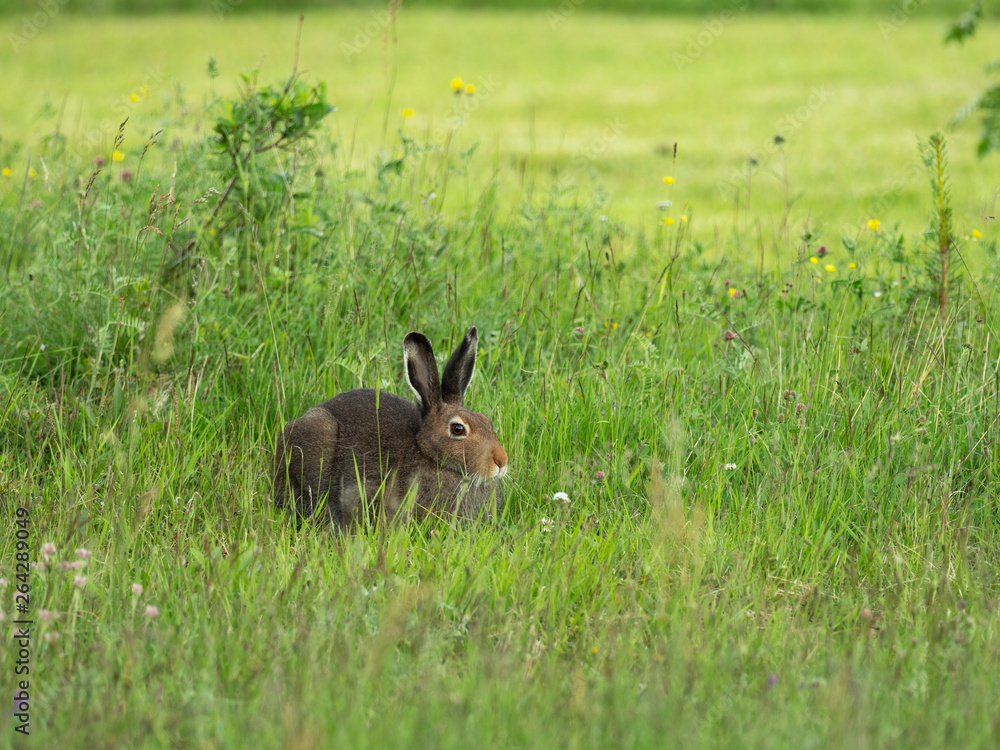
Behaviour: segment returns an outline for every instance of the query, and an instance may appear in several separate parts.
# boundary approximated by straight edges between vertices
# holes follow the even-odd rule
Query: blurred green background
[[[292,12],[300,9],[315,8],[334,9],[344,7],[385,7],[388,3],[371,0],[301,0],[292,3],[273,0],[48,0],[49,4],[57,3],[74,12],[124,12],[135,13],[214,10],[223,7],[227,12],[268,11]],[[673,13],[712,13],[748,4],[743,0],[421,0],[421,2],[404,3],[408,8],[437,7],[479,9],[517,9],[545,11],[567,6],[589,11]],[[922,14],[956,14],[968,8],[970,0],[897,0],[893,3],[882,0],[750,0],[748,10],[766,12],[846,12],[889,13],[901,7],[908,11],[918,8]],[[44,5],[44,1],[0,0],[0,13],[17,13],[33,11]],[[988,14],[997,15],[998,5],[991,4],[985,9]]]

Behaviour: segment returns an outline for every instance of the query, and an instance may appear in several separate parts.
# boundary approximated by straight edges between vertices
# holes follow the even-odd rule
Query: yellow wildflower
[[[125,154],[117,149],[113,151],[112,157],[112,161],[119,162],[124,160]]]
[[[4,177],[11,177],[13,173],[11,169],[8,167],[4,167],[0,173]]]
[[[670,217],[666,217],[662,219],[662,221],[669,226],[674,224],[675,220]]]
[[[408,118],[413,117],[415,113],[412,108],[404,108],[401,113],[404,118]]]
[[[150,92],[148,88],[143,85],[139,87],[138,92],[140,96],[144,98],[149,96]]]
[[[881,222],[877,219],[870,219],[867,223],[868,229],[874,232],[878,232]]]
[[[674,178],[671,176],[666,176],[663,178],[663,182],[668,185],[670,185],[674,183]]]
[[[814,265],[818,264],[819,260],[816,256],[813,256],[809,258],[810,263],[814,264]]]
[[[140,98],[137,93],[132,93],[129,98],[132,103],[137,103],[140,99]]]
[[[456,77],[451,80],[450,86],[455,93],[460,93],[463,88],[463,82],[461,77]]]
[[[857,268],[856,264],[854,263],[850,263],[849,266],[849,268],[853,270]]]
[[[832,273],[836,271],[836,267],[832,264],[828,264],[825,266],[825,270],[830,273]]]
[[[733,298],[737,295],[738,291],[736,288],[730,288],[728,291],[730,297]]]
[[[972,232],[972,237],[977,240],[982,238],[982,233],[977,229],[973,229]]]
[[[28,172],[28,176],[32,179],[34,179],[38,177],[37,171],[33,168],[29,168]]]
[[[475,93],[477,87],[473,84],[467,84],[465,87],[465,92],[470,95]]]
[[[688,219],[687,215],[682,215],[680,218],[682,222],[687,222],[688,220]]]

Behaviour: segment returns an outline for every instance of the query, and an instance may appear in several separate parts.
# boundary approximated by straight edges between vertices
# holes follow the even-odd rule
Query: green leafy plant
[[[327,102],[325,83],[308,84],[293,73],[283,88],[261,85],[257,72],[241,75],[242,85],[239,99],[218,102],[213,131],[216,136],[214,147],[224,158],[224,172],[229,178],[213,217],[230,196],[235,186],[240,185],[244,205],[262,202],[266,206],[274,195],[285,193],[290,182],[289,173],[269,171],[270,162],[261,160],[266,154],[312,147],[320,121],[336,109]]]
[[[981,158],[992,151],[1000,151],[1000,82],[988,88],[964,105],[953,118],[953,124],[958,124],[978,113],[981,117],[980,139],[977,144],[977,153]],[[970,9],[951,25],[945,37],[945,43],[962,43],[975,34],[982,16],[982,0],[975,0]],[[1000,58],[987,63],[984,67],[985,72],[989,74],[1000,70]]]

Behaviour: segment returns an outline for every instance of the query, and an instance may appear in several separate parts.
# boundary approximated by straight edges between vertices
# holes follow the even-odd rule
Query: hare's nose
[[[496,468],[495,475],[499,475],[502,476],[507,468],[508,460],[507,454],[501,446],[497,445],[492,454],[491,458]]]
[[[493,455],[491,456],[498,469],[505,469],[507,466],[507,451],[505,451],[501,445],[497,445],[497,447],[493,449]]]

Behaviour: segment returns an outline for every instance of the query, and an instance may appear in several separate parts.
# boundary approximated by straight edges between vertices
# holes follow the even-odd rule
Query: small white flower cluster
[[[552,500],[555,502],[560,502],[564,504],[570,504],[571,500],[569,496],[566,492],[559,491],[553,494]]]

